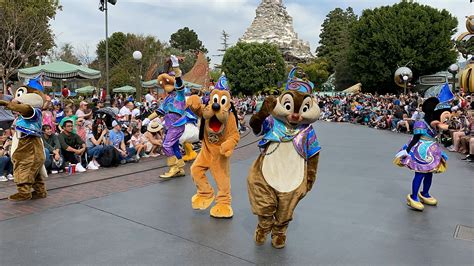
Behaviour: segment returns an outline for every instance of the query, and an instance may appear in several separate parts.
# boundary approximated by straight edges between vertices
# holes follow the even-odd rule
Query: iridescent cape
[[[320,152],[321,148],[319,145],[318,139],[315,131],[312,125],[301,125],[294,129],[290,129],[281,121],[277,119],[272,116],[268,116],[265,120],[262,126],[262,129],[259,135],[264,135],[258,146],[263,149],[264,147],[271,142],[283,142],[292,141],[295,148],[299,155],[307,160]]]

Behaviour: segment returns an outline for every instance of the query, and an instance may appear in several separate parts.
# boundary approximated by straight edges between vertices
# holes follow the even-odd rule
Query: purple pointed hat
[[[302,69],[298,67],[294,67],[290,72],[288,76],[288,82],[287,80],[286,90],[289,91],[297,91],[310,94],[312,91],[314,87],[314,85],[311,81],[302,79],[295,76],[296,73],[298,69]]]

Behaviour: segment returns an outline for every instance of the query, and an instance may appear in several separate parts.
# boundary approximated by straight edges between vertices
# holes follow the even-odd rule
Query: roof
[[[92,69],[82,66],[72,64],[62,61],[55,61],[45,65],[41,65],[33,67],[27,68],[19,69],[18,76],[22,78],[27,78],[31,79],[41,75],[51,78],[61,79],[74,78],[93,79],[97,79],[101,77],[101,72],[97,70]]]
[[[93,86],[89,86],[91,85],[83,87],[82,87],[75,90],[76,93],[87,94],[92,94],[97,88]]]
[[[209,67],[209,65],[206,57],[204,53],[200,52],[199,52],[197,56],[197,59],[192,69],[183,76],[183,80],[188,83],[191,84],[195,84],[200,85],[200,87],[205,86],[203,87],[208,87],[210,82]],[[186,86],[190,87],[189,85]]]
[[[136,88],[128,85],[125,86],[117,88],[114,88],[113,91],[115,93],[134,93],[136,92]]]

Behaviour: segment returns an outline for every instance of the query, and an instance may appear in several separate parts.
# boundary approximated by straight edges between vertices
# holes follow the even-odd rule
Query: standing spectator
[[[7,137],[4,130],[0,128],[0,182],[7,182],[8,180],[12,180],[14,179],[12,174],[13,172],[13,165],[11,161],[10,155],[11,141],[11,137]]]
[[[63,130],[59,136],[59,140],[61,147],[61,153],[64,157],[64,161],[72,164],[76,164],[76,172],[85,172],[86,170],[80,163],[82,157],[85,153],[86,149],[86,145],[78,135],[73,132],[74,126],[73,121],[67,120],[63,123],[64,127]]]
[[[110,99],[111,105],[111,107],[110,107],[113,111],[115,115],[118,115],[119,114],[119,110],[116,99]]]
[[[11,111],[4,108],[6,107],[2,106],[0,108],[0,128],[6,129],[10,127],[12,124],[15,118],[15,117]],[[8,95],[4,95],[2,89],[0,89],[0,99],[3,100],[10,102],[13,98],[13,96]]]
[[[124,133],[122,132],[122,128],[120,123],[116,121],[112,122],[113,129],[114,130],[110,131],[109,137],[109,141],[111,145],[115,147],[115,149],[119,152],[119,156],[122,164],[126,163],[127,162],[136,162],[133,158],[136,152],[135,148],[126,147],[124,139]]]
[[[45,101],[45,102],[42,113],[42,121],[43,125],[49,125],[53,133],[55,133],[56,129],[56,120],[53,110],[52,112],[53,107],[51,101]]]
[[[60,153],[61,146],[58,137],[54,133],[51,126],[45,123],[42,128],[43,132],[42,137],[45,149],[46,160],[45,161],[45,166],[47,171],[52,173],[56,173],[61,170],[63,165],[63,161],[62,157]],[[53,170],[54,167],[54,172]]]
[[[70,91],[67,86],[68,85],[64,85],[62,90],[61,92],[63,97],[66,98],[70,96]]]
[[[154,100],[156,100],[156,99],[153,95],[153,90],[155,89],[151,88],[150,88],[148,92],[145,96],[145,99],[149,106],[150,105],[151,105]]]

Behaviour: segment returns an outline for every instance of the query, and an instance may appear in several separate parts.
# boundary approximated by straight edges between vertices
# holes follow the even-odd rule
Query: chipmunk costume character
[[[250,204],[254,214],[258,216],[258,222],[255,232],[254,239],[258,245],[264,244],[268,233],[272,232],[272,246],[276,248],[284,248],[286,239],[286,231],[289,223],[292,219],[293,213],[298,203],[312,187],[316,179],[320,148],[316,134],[311,124],[319,118],[320,110],[316,101],[311,95],[313,86],[311,82],[295,77],[297,71],[295,67],[289,74],[289,78],[285,92],[277,98],[270,96],[266,98],[259,112],[251,117],[250,124],[255,134],[264,136],[259,144],[261,153],[251,168],[247,179]]]
[[[201,119],[201,128],[200,137],[202,137],[202,147],[196,159],[191,167],[191,173],[197,188],[197,192],[192,198],[192,209],[203,210],[208,208],[216,198],[216,205],[211,208],[210,215],[216,218],[230,218],[234,215],[231,205],[230,166],[230,158],[240,138],[239,132],[237,126],[237,115],[234,107],[231,101],[230,91],[227,82],[226,77],[222,76],[215,87],[210,94],[210,102],[206,105],[201,105],[201,99],[196,95],[190,96],[191,108]],[[214,178],[218,188],[217,197],[215,197],[214,190],[210,184],[206,175],[208,169]]]
[[[0,105],[5,107],[20,114],[16,122],[15,133],[13,137],[11,151],[12,156],[14,180],[17,186],[18,193],[9,196],[9,200],[16,201],[28,200],[32,198],[43,198],[47,197],[47,191],[45,186],[44,179],[47,175],[44,165],[45,159],[44,146],[41,138],[42,132],[42,115],[41,110],[44,100],[43,88],[37,79],[30,80],[27,86],[18,88],[15,94],[15,98],[10,102],[0,101]]]
[[[446,171],[447,167],[447,156],[436,139],[439,130],[448,130],[448,122],[451,116],[450,108],[448,101],[454,97],[450,91],[448,92],[442,90],[438,98],[432,97],[425,100],[422,106],[422,110],[424,113],[424,119],[416,121],[413,127],[413,137],[408,144],[406,144],[396,156],[394,163],[401,167],[406,167],[416,173],[412,183],[412,193],[407,195],[406,199],[408,206],[415,210],[423,211],[424,207],[423,203],[427,205],[437,206],[438,200],[428,193],[432,183],[433,173],[442,173]],[[419,192],[422,181],[423,183],[423,190]]]

